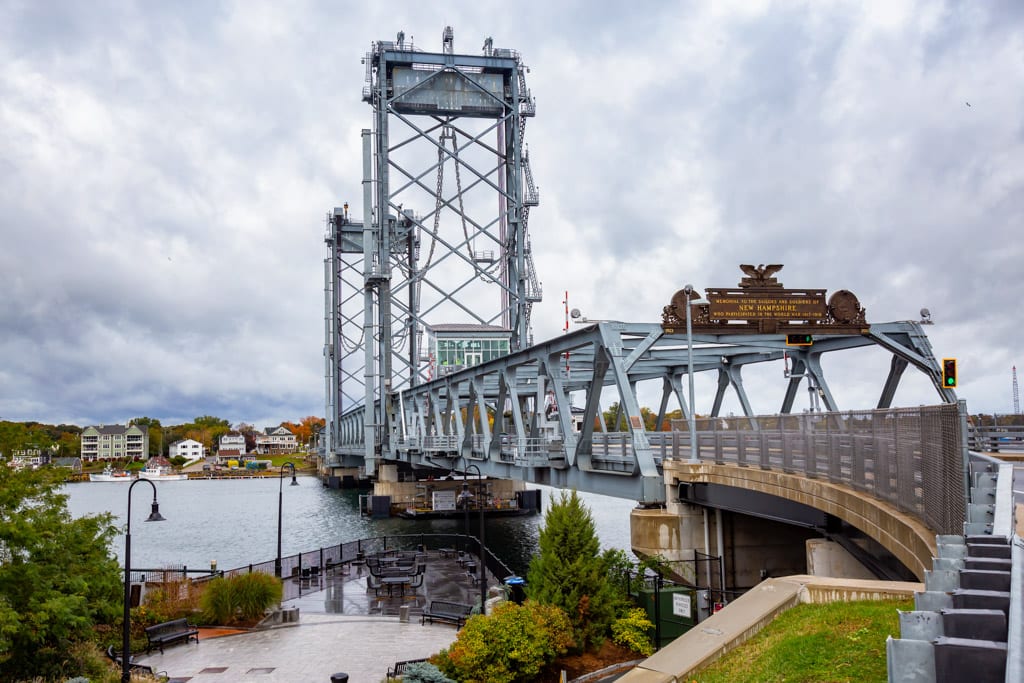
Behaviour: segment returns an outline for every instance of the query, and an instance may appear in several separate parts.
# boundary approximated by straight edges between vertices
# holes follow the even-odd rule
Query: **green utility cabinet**
[[[664,586],[659,589],[640,589],[638,596],[639,605],[644,608],[649,618],[655,625],[654,631],[650,634],[659,649],[687,631],[697,623],[697,589],[685,586]]]

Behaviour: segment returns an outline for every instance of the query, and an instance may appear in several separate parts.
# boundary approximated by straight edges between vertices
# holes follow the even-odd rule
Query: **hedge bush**
[[[522,606],[508,602],[497,605],[489,616],[472,616],[460,631],[455,642],[436,656],[435,660],[439,669],[450,678],[465,683],[514,683],[534,680],[543,667],[568,650],[574,641],[572,625],[568,617],[560,608],[527,600]]]

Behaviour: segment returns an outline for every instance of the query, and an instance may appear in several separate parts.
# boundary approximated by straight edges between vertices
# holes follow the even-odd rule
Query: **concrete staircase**
[[[1020,580],[1014,597],[1013,548],[1011,526],[1002,508],[1010,508],[1010,500],[996,501],[1006,493],[1012,498],[1012,491],[1006,491],[1013,471],[997,464],[973,475],[971,495],[963,536],[949,535],[937,536],[937,557],[933,558],[933,568],[925,575],[925,591],[915,595],[915,610],[899,614],[900,638],[887,640],[888,679],[890,683],[948,683],[966,681],[973,683],[1017,683],[1016,666],[1008,674],[1008,660],[1019,659],[1021,646],[1010,639],[1011,603],[1019,606]]]

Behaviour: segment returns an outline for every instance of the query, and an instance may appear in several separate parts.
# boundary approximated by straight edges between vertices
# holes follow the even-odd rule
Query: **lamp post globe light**
[[[131,493],[135,485],[141,482],[147,482],[153,489],[153,497],[150,516],[144,521],[150,522],[166,520],[160,513],[155,483],[147,479],[136,479],[129,485],[128,494],[128,503],[125,539],[124,596],[122,632],[122,672],[121,679],[122,683],[130,683],[130,656],[130,591],[131,583],[130,579],[131,567]]]
[[[692,285],[688,284],[683,288],[687,295],[686,316],[686,326],[688,358],[687,363],[689,398],[688,423],[690,446],[690,455],[689,464],[699,463],[697,439],[695,427],[695,401],[693,357],[692,320],[691,308],[695,305],[706,305],[707,301],[694,296],[694,289]]]
[[[285,462],[280,466],[279,473],[279,496],[277,534],[277,551],[275,561],[275,576],[281,579],[282,571],[282,519],[283,497],[283,475],[286,467],[290,468],[292,477],[291,486],[298,485],[295,468],[293,462]]]
[[[477,501],[480,514],[480,522],[479,541],[480,545],[479,568],[479,578],[481,606],[480,613],[486,614],[486,600],[487,590],[485,554],[486,550],[485,541],[485,517],[484,492],[481,488],[482,484],[482,475],[478,466],[474,464],[468,464],[463,471],[463,491],[461,495],[465,512],[468,528],[468,502],[471,495],[468,491],[467,473],[470,468],[476,471],[478,482]]]

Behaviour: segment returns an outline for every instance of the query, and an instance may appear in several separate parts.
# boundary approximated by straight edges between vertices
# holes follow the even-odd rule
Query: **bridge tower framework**
[[[535,114],[535,103],[524,81],[527,69],[516,51],[495,47],[488,37],[480,54],[456,54],[452,27],[444,28],[441,52],[422,52],[400,31],[395,41],[375,41],[363,59],[367,80],[361,98],[373,108],[373,129],[363,129],[363,203],[361,221],[345,205],[328,214],[328,257],[325,262],[325,370],[327,427],[325,449],[329,454],[342,439],[339,415],[355,407],[368,406],[363,425],[366,447],[364,471],[373,473],[376,458],[399,433],[398,406],[392,404],[402,389],[416,386],[436,375],[438,370],[423,343],[433,325],[458,322],[507,332],[513,352],[531,344],[530,319],[532,305],[541,299],[541,287],[534,270],[528,231],[529,209],[539,203],[524,139],[526,120]]]

